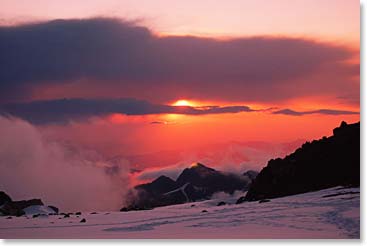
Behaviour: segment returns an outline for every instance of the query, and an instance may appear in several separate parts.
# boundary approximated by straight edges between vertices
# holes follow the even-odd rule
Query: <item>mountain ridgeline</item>
[[[334,129],[332,136],[305,143],[293,153],[287,156],[283,159],[273,159],[269,161],[266,167],[262,169],[249,189],[244,201],[251,201],[279,197],[313,191],[341,185],[346,186],[360,186],[360,123],[348,124],[343,121],[339,127]]]
[[[232,194],[234,191],[239,190],[246,191],[258,173],[254,171],[249,171],[241,175],[230,173],[224,173],[199,163],[195,163],[189,168],[184,169],[177,179],[176,182],[167,176],[161,176],[152,182],[136,186],[129,196],[130,203],[120,211],[124,211],[150,209],[157,207],[184,203],[208,199],[216,192],[224,192]]]
[[[175,181],[165,176],[160,177],[150,183],[138,185],[130,195],[130,204],[120,210],[124,211],[150,209],[157,207],[208,199],[216,192],[232,193],[237,190],[248,191],[245,197],[240,198],[237,203],[260,200],[269,201],[265,199],[280,197],[314,191],[337,186],[360,186],[360,123],[349,124],[342,122],[340,126],[334,129],[332,136],[305,143],[293,153],[283,158],[271,159],[266,166],[259,173],[250,170],[241,175],[226,173],[221,172],[198,163],[184,170]]]

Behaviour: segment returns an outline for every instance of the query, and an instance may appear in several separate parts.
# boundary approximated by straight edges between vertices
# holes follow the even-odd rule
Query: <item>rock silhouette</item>
[[[188,168],[185,168],[179,176],[176,181],[166,176],[161,176],[152,182],[136,186],[133,193],[131,193],[130,204],[120,210],[124,212],[134,210],[141,210],[150,209],[157,207],[208,199],[216,192],[224,192],[232,194],[235,190],[247,190],[252,180],[246,176],[244,176],[228,173],[221,172],[199,163],[195,163]]]
[[[14,201],[4,192],[0,192],[1,198],[3,203],[1,206],[0,211],[0,215],[7,216],[9,215],[14,216],[21,216],[25,214],[26,213],[22,210],[30,206],[39,205],[44,205],[42,201],[40,199],[22,200],[18,201]]]
[[[242,196],[239,198],[238,199],[236,202],[236,204],[240,204],[246,201],[244,196]]]
[[[258,174],[258,173],[257,171],[249,170],[250,171],[245,171],[247,172],[243,173],[243,177],[244,176],[248,178],[252,181],[255,180]]]
[[[60,209],[54,206],[50,205],[48,207],[52,209],[57,215],[59,211],[59,210]]]
[[[266,167],[262,169],[250,187],[245,198],[246,201],[251,201],[279,197],[313,191],[331,187],[349,185],[356,186],[360,186],[360,123],[349,124],[342,122],[340,126],[334,129],[332,136],[309,142],[307,142],[294,152],[283,159],[273,159],[269,161]]]
[[[13,201],[12,200],[9,195],[8,196],[5,192],[1,191],[0,192],[0,206],[1,206],[6,203],[9,202]]]

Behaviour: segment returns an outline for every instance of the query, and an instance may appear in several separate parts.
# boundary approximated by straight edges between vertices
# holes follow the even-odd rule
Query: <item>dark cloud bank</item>
[[[257,100],[268,101],[294,97],[304,93],[314,93],[327,90],[335,92],[355,93],[348,81],[351,75],[359,75],[359,65],[349,65],[342,62],[353,57],[356,53],[346,47],[299,38],[275,37],[257,37],[220,40],[211,38],[174,36],[162,37],[154,34],[148,29],[133,23],[112,19],[96,18],[90,19],[59,20],[16,26],[0,26],[0,103],[31,98],[30,91],[44,85],[71,83],[82,80],[88,81],[84,88],[87,89],[88,83],[95,83],[101,87],[110,87],[119,86],[123,95],[133,88],[137,91],[150,91],[151,99],[171,100],[180,95],[196,98],[221,98],[227,100]],[[300,82],[299,79],[305,80],[309,75],[321,75],[332,76]]]
[[[124,99],[63,99],[51,100],[35,101],[23,103],[13,103],[0,105],[0,115],[9,115],[21,118],[35,124],[62,123],[67,123],[74,120],[84,120],[94,116],[102,116],[115,113],[127,115],[169,114],[201,115],[212,114],[235,113],[260,111],[263,112],[271,112],[274,114],[282,114],[296,116],[319,113],[318,114],[334,115],[357,114],[359,112],[325,109],[302,112],[299,112],[288,109],[273,111],[272,109],[254,110],[247,106],[206,106],[202,107],[180,106],[173,106],[161,104],[153,104],[147,101],[128,98]],[[164,122],[155,121],[150,124],[159,124]]]
[[[306,111],[296,111],[289,109],[281,109],[283,110],[274,111],[273,114],[281,114],[295,116],[300,116],[312,114],[316,114],[333,115],[344,115],[359,114],[359,112],[353,111],[340,110],[326,109],[322,109]]]
[[[0,106],[0,114],[16,116],[24,119],[36,124],[57,123],[67,123],[68,121],[75,120],[86,119],[93,116],[101,116],[115,113],[119,113],[127,115],[169,114],[203,115],[208,114],[235,113],[256,111],[246,106],[227,106],[223,107],[215,106],[198,107],[182,106],[179,107],[175,106],[156,104],[141,100],[127,98],[125,99],[64,99],[54,100],[34,101],[27,103],[13,103]]]

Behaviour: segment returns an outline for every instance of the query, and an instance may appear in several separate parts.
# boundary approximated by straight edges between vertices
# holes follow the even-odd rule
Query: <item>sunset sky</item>
[[[153,178],[159,167],[174,175],[176,166],[189,165],[192,161],[203,161],[210,166],[241,171],[250,168],[260,170],[269,159],[290,153],[305,141],[331,135],[333,130],[341,121],[356,122],[360,117],[360,56],[360,2],[355,0],[297,0],[249,1],[245,0],[217,1],[171,1],[167,0],[147,1],[106,0],[102,1],[66,1],[42,0],[26,1],[0,0],[0,110],[3,116],[31,127],[46,141],[61,143],[71,148],[95,153],[114,165],[127,166],[143,179]],[[9,129],[2,128],[4,132],[18,131],[15,125]]]

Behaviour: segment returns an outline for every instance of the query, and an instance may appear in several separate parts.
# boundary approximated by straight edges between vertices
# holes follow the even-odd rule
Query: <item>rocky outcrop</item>
[[[161,194],[171,191],[178,188],[179,187],[177,183],[176,185],[176,182],[170,178],[163,175],[150,183],[144,184],[136,186],[135,189],[139,190],[143,190],[148,193],[151,193],[152,195]]]
[[[130,204],[119,211],[125,211],[150,209],[157,207],[208,199],[216,192],[221,192],[232,193],[237,190],[247,190],[252,180],[243,176],[230,173],[224,173],[199,163],[196,163],[187,168],[186,167],[175,181],[165,176],[161,176],[152,182],[147,184],[137,185],[130,195]]]
[[[224,173],[208,167],[204,165],[199,163],[195,163],[189,168],[184,169],[177,179],[176,183],[181,186],[188,183],[196,187],[200,188],[203,198],[209,198],[213,193],[218,192],[224,192],[232,194],[236,190],[246,190],[249,184],[247,181],[240,176],[232,173]]]
[[[343,121],[340,127],[334,129],[332,136],[309,142],[307,142],[294,152],[283,159],[279,158],[270,160],[265,168],[262,169],[251,186],[245,198],[246,201],[250,201],[285,196],[323,189],[340,185],[347,185],[360,186],[360,123],[348,124]]]
[[[222,201],[218,203],[217,206],[221,206],[226,205],[226,202]]]
[[[243,173],[243,176],[248,178],[251,182],[254,181],[259,173],[259,172],[251,170],[248,170],[250,171],[245,171],[247,172]]]
[[[56,215],[57,214],[59,213],[59,208],[55,207],[56,206],[49,205],[48,207],[52,209]]]
[[[0,192],[0,206],[1,206],[8,202],[11,202],[12,200],[9,195],[8,196],[5,192],[1,191]]]
[[[42,201],[39,199],[31,199],[31,200],[11,201],[6,203],[0,208],[0,212],[4,215],[16,216],[20,216],[26,213],[22,210],[24,209],[31,206],[40,205],[44,205]]]
[[[39,199],[23,200],[17,201],[13,201],[10,197],[9,195],[2,191],[0,191],[0,215],[7,216],[21,216],[25,214],[24,209],[31,206],[40,205],[44,205],[42,201]]]

